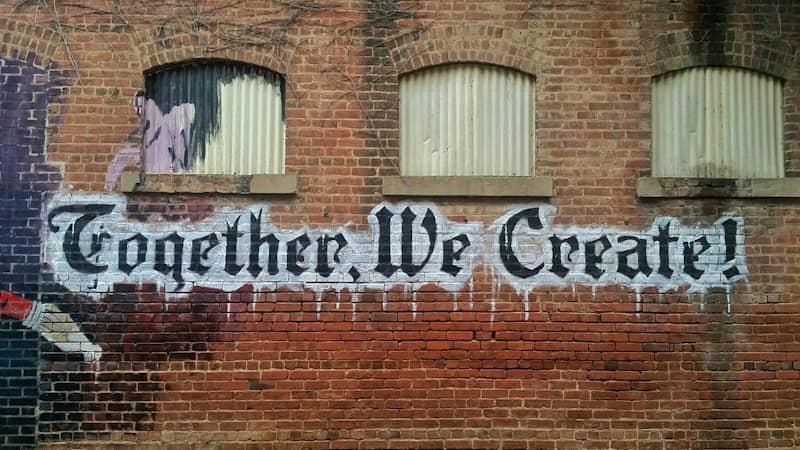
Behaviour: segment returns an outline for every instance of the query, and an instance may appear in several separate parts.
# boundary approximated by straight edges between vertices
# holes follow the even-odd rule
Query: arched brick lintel
[[[200,35],[179,30],[166,31],[163,27],[153,27],[146,30],[138,32],[133,35],[134,47],[138,50],[142,73],[156,68],[176,64],[186,61],[207,59],[236,61],[262,67],[283,75],[287,75],[289,60],[262,46],[241,45],[222,47],[215,49],[209,44],[214,38],[209,35]]]
[[[0,57],[9,58],[27,62],[38,68],[48,70],[54,68],[57,53],[64,47],[55,31],[28,23],[6,18],[0,18]]]
[[[724,45],[713,45],[695,32],[684,30],[662,34],[649,46],[647,70],[651,76],[656,76],[669,72],[696,66],[729,66],[740,67],[768,74],[785,80],[793,76],[793,70],[798,53],[796,48],[786,41],[741,31],[728,31]]]
[[[497,26],[444,25],[401,36],[387,43],[392,60],[399,76],[427,67],[444,64],[463,62],[474,62],[490,64],[512,68],[535,76],[541,65],[542,57],[540,48],[534,35],[527,30],[514,30]]]

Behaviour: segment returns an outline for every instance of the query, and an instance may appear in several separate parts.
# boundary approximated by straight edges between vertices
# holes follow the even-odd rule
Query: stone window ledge
[[[637,193],[640,198],[701,197],[754,198],[800,198],[800,178],[743,178],[729,179],[707,178],[678,178],[656,177],[639,177],[637,184]]]
[[[551,177],[499,176],[495,177],[473,176],[391,176],[383,178],[383,195],[388,196],[451,196],[474,197],[552,197],[553,185]]]
[[[294,194],[297,190],[297,174],[291,174],[223,175],[180,174],[153,174],[134,171],[123,172],[120,182],[120,190],[125,193],[170,193],[183,194],[187,193],[198,194],[212,193],[223,194]]]

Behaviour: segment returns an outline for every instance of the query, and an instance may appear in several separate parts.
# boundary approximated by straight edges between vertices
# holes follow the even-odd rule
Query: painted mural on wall
[[[545,205],[529,205],[513,208],[487,226],[482,223],[459,223],[448,220],[433,203],[382,203],[374,207],[368,218],[372,231],[360,234],[341,227],[326,229],[280,229],[269,222],[269,205],[254,205],[244,209],[223,209],[211,218],[195,223],[137,223],[124,217],[126,201],[124,196],[65,194],[55,197],[46,208],[45,257],[59,281],[69,290],[86,293],[96,298],[112,290],[114,283],[158,282],[170,296],[185,296],[195,285],[232,291],[248,283],[258,290],[293,289],[362,291],[369,288],[384,292],[393,285],[434,283],[447,290],[458,291],[470,282],[475,266],[487,265],[500,279],[526,294],[540,286],[595,285],[618,284],[640,290],[651,286],[663,291],[684,286],[697,293],[713,287],[727,287],[747,276],[744,249],[743,219],[725,215],[709,226],[685,226],[672,217],[657,218],[648,229],[636,232],[608,227],[556,227],[549,224],[555,208]]]
[[[145,106],[144,151],[146,156],[144,160],[146,171],[152,173],[182,172],[189,168],[190,145],[192,132],[191,128],[195,117],[195,109],[193,104],[184,104],[173,106],[169,112],[163,114],[154,100],[146,99]]]
[[[41,246],[42,212],[45,194],[58,190],[62,179],[59,169],[46,163],[45,146],[48,104],[59,95],[59,86],[64,83],[54,72],[36,65],[36,55],[30,53],[26,60],[18,60],[16,54],[0,56],[0,158],[0,350],[0,379],[6,382],[0,392],[0,411],[17,411],[8,421],[0,420],[0,447],[10,444],[35,445],[37,415],[43,410],[37,409],[38,387],[48,379],[43,373],[40,333],[39,313],[30,314],[34,305],[42,303],[25,300],[11,304],[7,292],[15,294],[19,298],[44,300],[42,285]],[[65,343],[70,339],[62,335],[51,337]],[[19,308],[19,304],[28,305],[31,309]],[[65,313],[59,320],[66,320],[70,317]]]
[[[0,291],[0,318],[7,317],[20,320],[23,326],[40,333],[42,337],[52,343],[63,352],[77,352],[83,354],[85,361],[98,361],[102,355],[101,347],[91,342],[69,315],[65,313],[55,304],[29,300],[5,291]]]

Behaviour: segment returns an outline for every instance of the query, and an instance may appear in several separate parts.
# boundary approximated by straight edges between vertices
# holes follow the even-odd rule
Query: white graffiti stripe
[[[102,356],[102,348],[91,342],[69,315],[61,311],[56,304],[47,304],[32,300],[30,311],[21,324],[28,328],[40,332],[41,336],[64,352],[79,352],[83,354],[85,361],[98,361]]]
[[[98,361],[102,356],[102,348],[96,344],[92,343],[68,314],[61,312],[57,305],[51,304],[44,304],[44,311],[41,321],[38,326],[34,329],[40,332],[43,337],[64,352],[79,352],[83,354],[85,361]]]

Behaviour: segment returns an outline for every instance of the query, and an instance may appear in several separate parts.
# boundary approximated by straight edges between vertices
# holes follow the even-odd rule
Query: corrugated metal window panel
[[[173,155],[181,155],[174,147],[184,141],[186,159],[173,164],[172,170],[176,172],[203,174],[284,174],[285,156],[285,123],[283,97],[283,80],[280,75],[259,67],[225,61],[212,61],[178,66],[148,75],[146,82],[147,96],[159,106],[151,115],[160,114],[162,118],[146,117],[152,123],[162,123],[160,132],[176,134],[182,132],[186,138],[158,140],[152,144],[145,142],[145,159],[154,152],[168,152]],[[194,111],[193,122],[188,126],[179,125],[167,115],[176,108],[191,105]]]
[[[403,76],[400,81],[400,161],[401,174],[413,176],[528,176],[534,173],[534,77],[520,72],[496,66],[476,64],[449,64],[425,69]]]
[[[767,75],[739,68],[725,67],[696,67],[666,74],[654,79],[652,92],[653,132],[652,153],[653,175],[663,177],[737,178],[761,177],[766,178],[779,178],[784,176],[783,146],[783,119],[782,84],[780,80]]]

